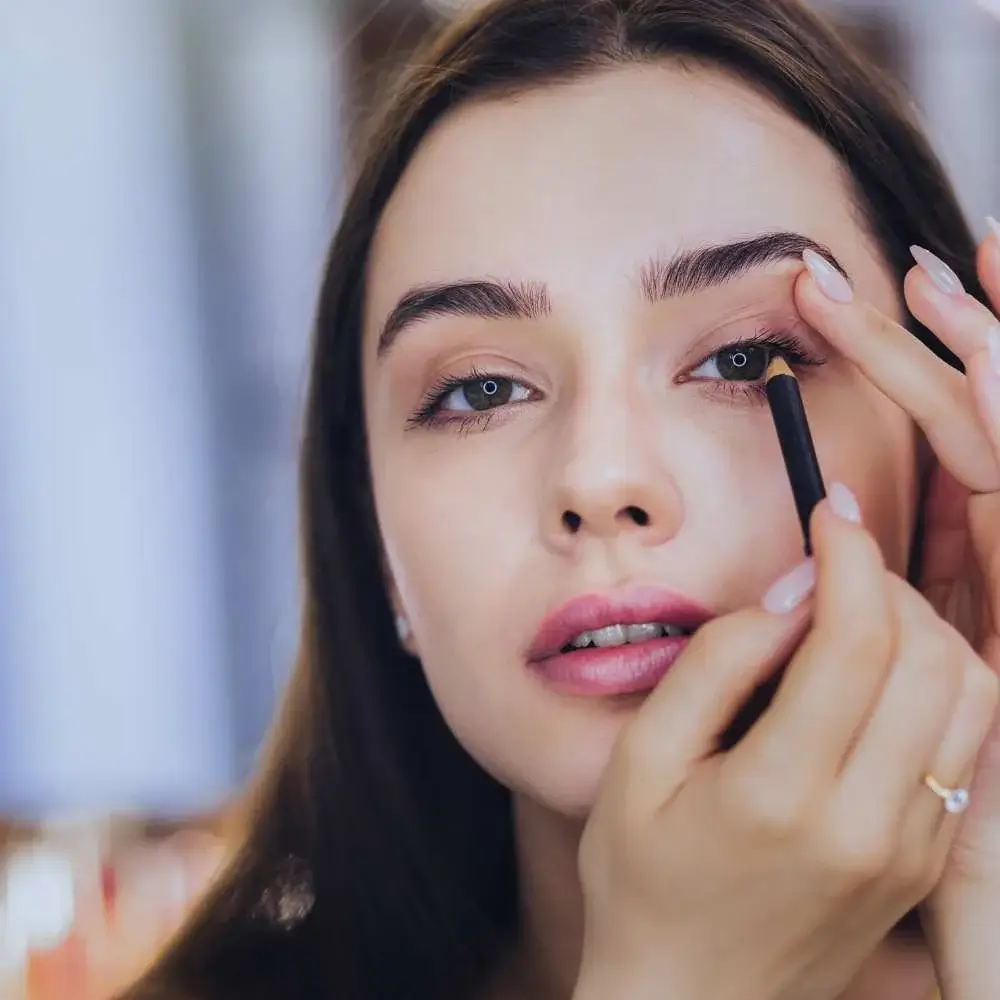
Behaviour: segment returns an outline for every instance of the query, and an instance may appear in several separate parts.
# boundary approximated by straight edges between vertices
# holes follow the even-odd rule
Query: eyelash
[[[492,379],[513,380],[508,376],[472,368],[463,376],[442,376],[427,389],[417,409],[407,421],[408,429],[420,427],[442,428],[446,426],[461,434],[487,429],[499,409],[507,409],[511,405],[480,411],[459,411],[454,416],[441,417],[441,407],[449,395],[471,383]],[[792,368],[816,367],[825,364],[825,359],[808,351],[801,342],[791,334],[776,331],[762,330],[752,336],[729,343],[704,356],[691,370],[695,370],[713,358],[726,352],[744,349],[760,349],[782,356]],[[713,385],[713,391],[726,393],[734,400],[738,398],[760,401],[767,397],[763,381],[745,382],[697,377],[683,377],[680,381]]]

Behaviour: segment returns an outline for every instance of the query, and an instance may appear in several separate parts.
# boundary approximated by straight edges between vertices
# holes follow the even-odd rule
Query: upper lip
[[[615,624],[630,625],[649,623],[660,623],[676,625],[686,629],[696,629],[716,615],[711,610],[681,595],[657,586],[635,586],[624,589],[581,595],[571,599],[543,619],[526,656],[530,662],[537,662],[556,655],[579,634]]]

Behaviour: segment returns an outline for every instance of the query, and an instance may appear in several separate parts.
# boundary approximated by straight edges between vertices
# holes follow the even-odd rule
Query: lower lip
[[[597,697],[638,693],[652,690],[666,674],[689,641],[690,636],[676,636],[608,648],[591,647],[557,655],[532,664],[532,668],[548,686],[562,693]]]

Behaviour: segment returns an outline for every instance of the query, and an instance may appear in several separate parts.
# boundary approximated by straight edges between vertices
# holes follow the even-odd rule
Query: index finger
[[[857,300],[835,301],[823,292],[814,272],[829,264],[808,251],[802,256],[808,267],[795,282],[795,299],[802,317],[896,404],[909,413],[925,433],[940,462],[962,483],[975,492],[991,492],[1000,488],[1000,468],[991,441],[986,435],[964,375],[936,356],[910,332],[868,303]]]

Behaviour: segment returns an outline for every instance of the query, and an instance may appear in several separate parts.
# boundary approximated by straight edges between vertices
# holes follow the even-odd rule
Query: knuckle
[[[927,853],[923,848],[911,847],[896,852],[894,863],[895,880],[903,889],[912,891],[915,896],[922,897],[932,889],[937,880],[937,874]]]
[[[995,713],[1000,697],[1000,678],[982,661],[977,657],[972,659],[966,664],[965,671],[964,685],[967,696],[991,710],[991,714]]]
[[[849,662],[866,663],[885,663],[892,655],[892,637],[884,621],[879,617],[866,613],[856,617],[848,627],[842,627],[835,640],[840,647],[842,656]]]
[[[945,636],[931,632],[921,637],[913,652],[913,667],[920,677],[919,683],[924,684],[930,689],[947,687],[956,690],[962,682],[963,658],[957,654],[954,646]]]
[[[930,667],[958,677],[964,657],[965,641],[952,627],[942,620],[927,599],[904,580],[893,577],[894,591],[900,622],[901,643],[906,645],[908,651],[920,656]]]
[[[800,836],[806,829],[810,821],[811,807],[807,796],[797,792],[785,783],[742,768],[729,773],[722,785],[723,809],[738,828],[757,838],[783,842]]]
[[[832,825],[828,829],[823,848],[823,857],[826,868],[847,888],[861,887],[884,878],[896,862],[896,845],[893,837],[873,824],[851,821]]]

